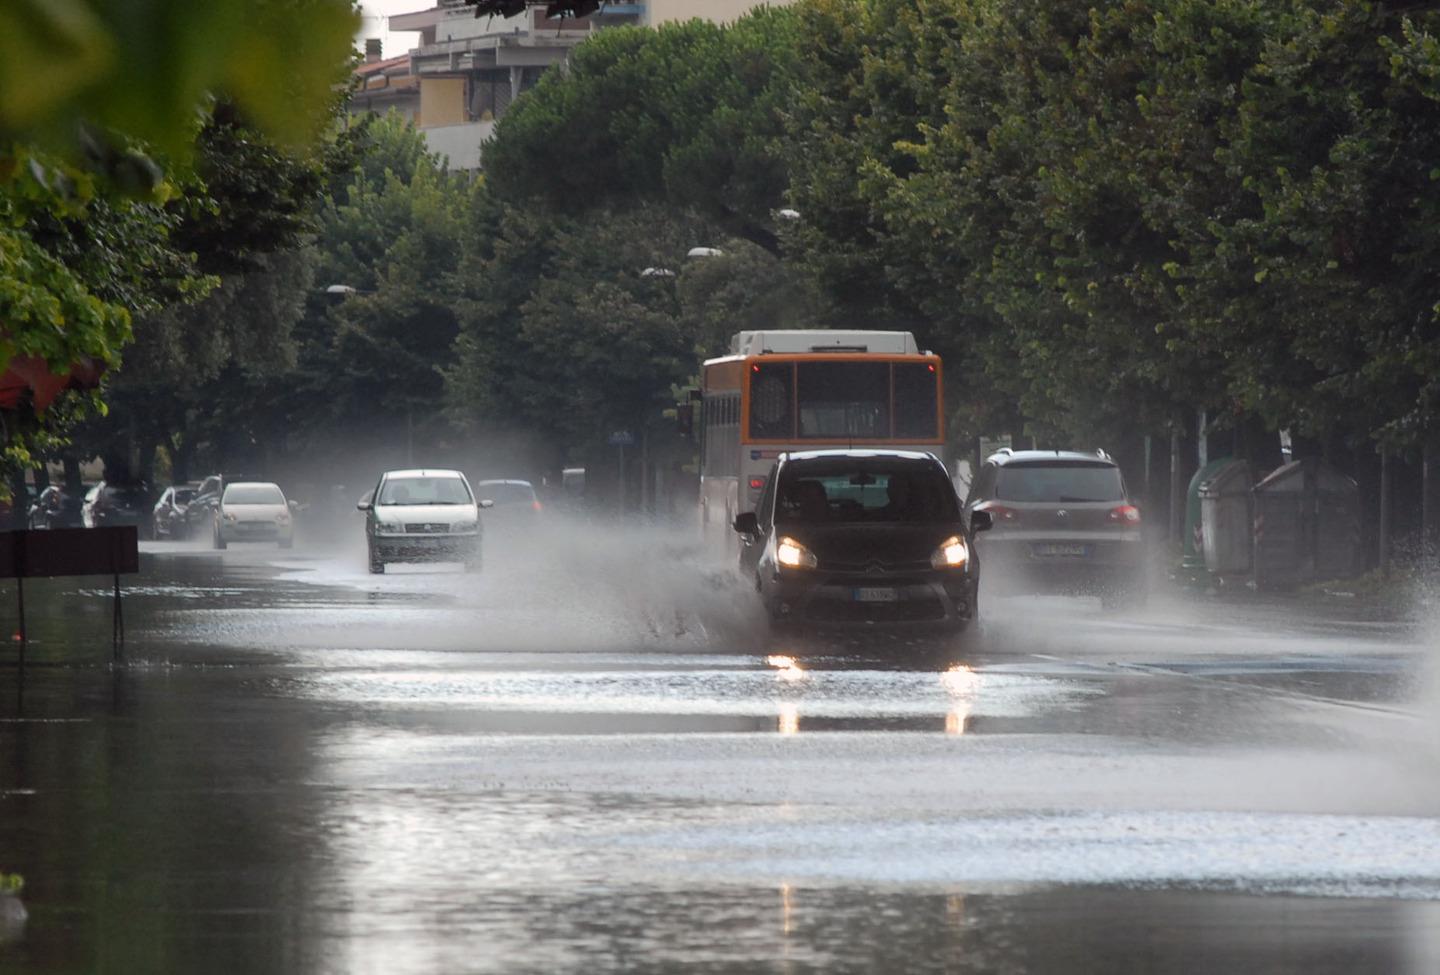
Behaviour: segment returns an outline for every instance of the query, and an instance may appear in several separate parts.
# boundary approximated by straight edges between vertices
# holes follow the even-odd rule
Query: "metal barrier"
[[[119,575],[138,573],[138,530],[132,526],[103,528],[0,532],[0,579],[11,578],[16,579],[19,623],[20,663],[23,667],[27,642],[24,597],[24,579],[29,578],[99,575],[113,575],[112,659],[119,660],[124,648],[124,624]]]

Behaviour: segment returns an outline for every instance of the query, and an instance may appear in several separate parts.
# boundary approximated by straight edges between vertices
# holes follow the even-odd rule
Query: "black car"
[[[995,529],[978,545],[987,567],[987,586],[999,592],[1032,593],[1039,592],[1099,596],[1108,607],[1143,602],[1147,587],[1141,512],[1129,494],[1119,466],[1106,453],[1050,450],[1006,451],[989,456],[973,480],[965,505],[968,513],[987,512]]]
[[[101,481],[87,493],[82,508],[83,527],[100,527],[135,526],[148,531],[151,507],[149,488],[144,484]]]
[[[197,484],[177,484],[166,488],[157,501],[152,511],[152,535],[156,538],[184,538],[190,533],[187,518],[188,509],[196,494]]]
[[[216,514],[226,485],[236,482],[262,482],[268,479],[237,474],[213,474],[206,477],[199,483],[186,507],[182,529],[177,525],[184,535],[208,535],[213,531]]]
[[[52,484],[43,490],[29,508],[29,528],[35,529],[76,528],[83,527],[82,509],[85,491],[75,492],[66,491],[62,486]]]
[[[968,525],[962,518],[961,505],[943,463],[929,453],[880,450],[816,450],[783,454],[771,469],[755,511],[740,514],[733,525],[742,538],[741,573],[753,580],[772,623],[807,624],[903,624],[962,628],[976,617],[979,570],[971,533],[989,528],[989,516],[981,513]]]

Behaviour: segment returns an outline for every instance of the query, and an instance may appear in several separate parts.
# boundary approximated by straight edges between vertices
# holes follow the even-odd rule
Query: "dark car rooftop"
[[[1062,450],[1029,450],[1015,451],[1005,448],[987,457],[985,462],[1003,466],[1013,463],[1034,463],[1046,461],[1084,462],[1115,465],[1114,459],[1102,450],[1090,452]]]
[[[782,456],[787,461],[834,458],[896,458],[910,460],[934,460],[938,462],[938,458],[932,453],[920,451],[878,448],[833,448],[787,452]]]

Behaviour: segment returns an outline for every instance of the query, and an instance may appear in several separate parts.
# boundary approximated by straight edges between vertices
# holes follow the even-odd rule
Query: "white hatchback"
[[[416,469],[386,472],[356,507],[367,513],[366,528],[369,570],[373,573],[383,573],[386,563],[399,562],[462,561],[470,572],[480,568],[481,550],[480,507],[491,507],[492,501],[477,502],[468,482],[461,472],[452,470]]]
[[[215,510],[213,528],[213,543],[215,549],[224,549],[232,542],[247,542],[254,541],[277,542],[280,548],[289,548],[293,546],[294,530],[292,507],[277,484],[266,482],[235,482],[226,486]]]

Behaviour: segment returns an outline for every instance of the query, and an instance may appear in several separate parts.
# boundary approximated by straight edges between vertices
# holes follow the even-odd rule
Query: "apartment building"
[[[730,22],[758,4],[752,0],[650,0],[627,3],[603,3],[597,11],[583,18],[547,18],[541,5],[511,17],[477,16],[462,0],[440,0],[436,6],[389,17],[390,32],[414,32],[417,46],[401,55],[384,58],[377,39],[366,41],[366,61],[356,68],[357,87],[350,104],[351,111],[383,113],[393,109],[415,122],[431,149],[448,157],[451,168],[475,169],[481,166],[482,145],[492,133],[496,121],[520,93],[533,85],[546,68],[565,59],[569,51],[596,30],[622,25],[651,26],[697,18]]]

